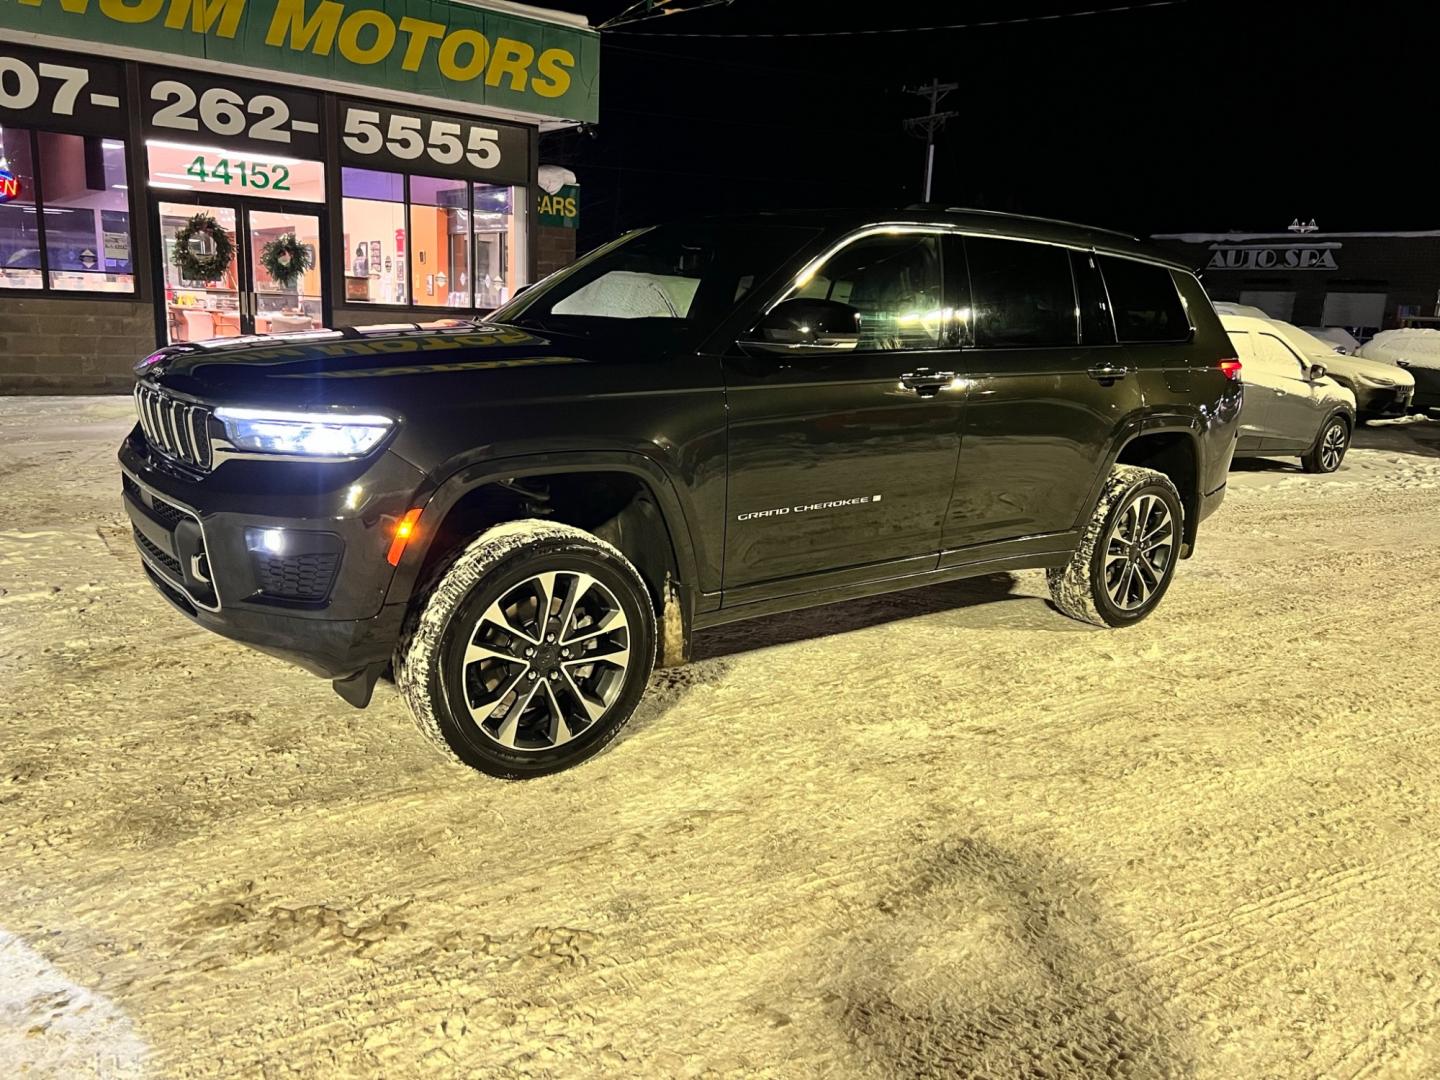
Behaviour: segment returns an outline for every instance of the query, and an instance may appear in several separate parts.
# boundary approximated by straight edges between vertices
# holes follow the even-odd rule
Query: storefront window
[[[124,142],[114,139],[7,128],[0,132],[0,153],[17,187],[16,194],[0,206],[0,288],[47,289],[43,274],[48,262],[48,289],[133,293],[135,284]],[[38,149],[39,184],[35,174]]]
[[[346,301],[486,311],[506,302],[523,276],[523,189],[486,185],[458,179],[394,173],[346,167],[342,169],[343,227],[346,258]]]
[[[406,231],[404,197],[404,177],[399,174],[347,167],[342,169],[342,203],[345,264],[345,301],[393,304],[406,304]]]
[[[30,130],[11,127],[0,130],[0,157],[13,180],[15,193],[6,203],[0,203],[0,287],[38,289],[42,287],[40,225],[35,202],[35,189]]]
[[[410,181],[410,235],[412,291],[417,306],[463,308],[471,307],[469,264],[471,224],[468,181],[420,176],[411,176]]]
[[[38,135],[42,173],[45,244],[51,288],[59,290],[134,292],[128,186],[123,141],[41,131]]]

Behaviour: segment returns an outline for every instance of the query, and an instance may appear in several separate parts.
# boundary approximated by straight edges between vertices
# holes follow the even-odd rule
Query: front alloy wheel
[[[575,527],[530,519],[498,525],[473,541],[447,570],[409,626],[397,652],[396,681],[421,732],[447,754],[480,771],[510,779],[539,776],[573,766],[599,752],[629,719],[643,694],[654,660],[657,640],[655,613],[648,589],[632,564],[612,545]]]
[[[1333,416],[1326,425],[1312,450],[1302,457],[1302,467],[1307,473],[1329,473],[1337,471],[1347,452],[1350,432],[1349,426],[1341,416]]]
[[[629,624],[622,605],[609,589],[588,573],[573,570],[544,572],[530,577],[493,602],[473,626],[461,661],[464,706],[477,729],[506,750],[532,752],[558,748],[584,733],[603,718],[618,697],[630,665]]]

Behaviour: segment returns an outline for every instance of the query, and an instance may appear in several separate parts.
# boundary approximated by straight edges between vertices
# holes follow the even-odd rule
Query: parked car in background
[[[1347,450],[1356,420],[1355,395],[1326,376],[1325,363],[1312,360],[1291,345],[1276,320],[1222,313],[1221,321],[1241,361],[1242,379],[1246,385],[1235,457],[1278,456],[1299,456],[1305,472],[1332,472],[1339,468]]]
[[[1303,358],[1323,365],[1328,376],[1354,394],[1357,421],[1404,416],[1409,411],[1416,381],[1408,372],[1394,365],[1338,352],[1331,341],[1290,323],[1264,315],[1257,307],[1223,302],[1215,305],[1221,316],[1240,316],[1257,318],[1270,324],[1269,330]],[[1341,330],[1347,339],[1354,341],[1345,331]]]
[[[1413,377],[1415,388],[1412,403],[1413,409],[1423,412],[1440,409],[1440,331],[1429,329],[1403,328],[1379,332],[1362,347],[1361,356],[1373,360],[1396,365]]]
[[[1361,345],[1359,340],[1347,330],[1341,327],[1322,327],[1308,326],[1300,328],[1308,333],[1333,346],[1337,352],[1351,356],[1358,355]]]

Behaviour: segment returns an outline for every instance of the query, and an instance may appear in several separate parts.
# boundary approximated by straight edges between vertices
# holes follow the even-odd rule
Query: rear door
[[[837,301],[860,311],[861,340],[855,350],[821,355],[751,356],[732,354],[725,359],[730,460],[724,574],[725,606],[828,585],[934,568],[957,461],[965,396],[963,386],[947,378],[917,389],[907,374],[953,372],[958,364],[954,336],[954,303],[947,294],[942,235],[922,228],[898,227],[859,236],[838,250],[788,294]]]
[[[971,284],[973,349],[964,351],[964,374],[970,388],[954,499],[945,525],[943,566],[989,557],[982,545],[1021,538],[1038,538],[1074,528],[1121,419],[1139,404],[1138,381],[1115,337],[1093,255],[1050,244],[1010,239],[967,237],[964,242]],[[1072,275],[1072,257],[1080,277]]]

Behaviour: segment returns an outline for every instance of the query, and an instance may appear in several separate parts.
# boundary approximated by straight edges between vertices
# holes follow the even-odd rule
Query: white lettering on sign
[[[492,169],[500,164],[499,132],[492,128],[437,118],[429,118],[427,127],[425,118],[397,113],[388,114],[388,124],[382,129],[382,112],[347,106],[343,123],[342,142],[354,154],[370,156],[384,150],[393,156],[407,162],[426,157],[441,165],[455,165],[463,159],[476,169]]]
[[[254,139],[287,144],[291,142],[291,118],[288,103],[273,95],[259,94],[247,99],[229,88],[211,88],[200,94],[180,80],[168,79],[157,81],[150,89],[151,100],[163,104],[150,119],[154,126],[177,131],[196,132],[202,127],[218,136],[235,136],[243,133]],[[295,122],[294,129],[307,131],[315,130],[317,125]]]
[[[1212,255],[1206,266],[1207,270],[1337,270],[1336,252],[1342,247],[1338,242],[1312,245],[1286,245],[1276,246],[1254,245],[1230,246],[1211,245]]]
[[[883,500],[883,495],[864,496],[825,501],[744,513],[737,515],[737,521],[745,521],[784,516],[794,513],[803,513],[877,503]]]
[[[83,68],[43,62],[33,68],[23,60],[12,56],[0,56],[0,107],[18,110],[30,109],[36,105],[46,84],[53,80],[55,83],[49,105],[50,112],[57,116],[74,116],[76,98],[91,79],[89,71]],[[119,98],[102,95],[91,95],[91,103],[98,106],[119,108]]]

